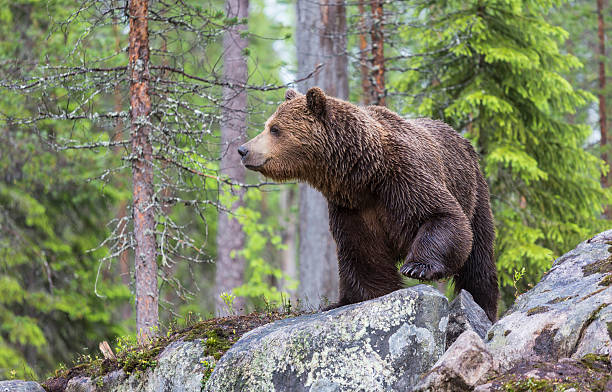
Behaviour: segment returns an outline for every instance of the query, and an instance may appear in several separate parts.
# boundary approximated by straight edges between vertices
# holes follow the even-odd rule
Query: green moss
[[[62,369],[55,372],[55,376],[46,381],[43,386],[57,383],[61,378],[65,381],[78,376],[90,377],[96,379],[115,370],[122,369],[128,374],[132,374],[138,377],[142,372],[157,365],[157,357],[170,343],[178,341],[190,341],[202,339],[204,348],[203,355],[212,357],[217,360],[245,333],[259,326],[281,319],[296,316],[300,314],[296,312],[280,312],[268,311],[264,313],[254,313],[242,316],[235,316],[199,321],[180,331],[170,328],[164,336],[157,336],[145,345],[138,344],[135,335],[118,339],[116,347],[116,359],[91,358],[91,356],[82,356],[71,369]],[[214,368],[214,362],[203,365],[205,379],[209,377]]]
[[[573,296],[569,296],[556,298],[546,303],[551,304],[555,304],[566,301],[575,297],[576,297],[575,295]]]
[[[561,381],[555,380],[541,379],[530,378],[526,379],[511,381],[503,385],[504,391],[509,392],[560,392],[572,388],[576,388],[579,386],[574,383],[566,383]]]
[[[605,392],[607,384],[612,378],[612,365],[606,355],[587,354],[579,361],[570,360],[561,362],[536,362],[524,363],[510,370],[506,373],[497,374],[487,380],[493,386],[492,390],[502,390],[508,392],[525,392],[529,391],[552,392],[568,391],[572,388],[578,391]],[[533,376],[535,370],[537,375]]]
[[[606,259],[602,260],[586,265],[582,267],[583,276],[588,276],[597,273],[608,273],[612,272],[612,255]]]
[[[206,332],[205,349],[204,354],[207,356],[213,356],[215,360],[219,360],[222,355],[231,347],[233,343],[229,340],[227,336],[222,329],[218,328]]]
[[[61,368],[55,371],[54,378],[65,378],[69,379],[76,376],[83,376],[81,375],[89,376],[93,378],[101,376],[117,368],[116,366],[109,370],[108,369],[112,367],[109,360],[105,360],[98,357],[92,358],[88,355],[77,358],[77,362],[82,362],[69,369]]]
[[[602,392],[605,390],[608,383],[612,378],[612,364],[607,355],[587,354],[581,358],[580,362],[588,369],[589,374],[591,374],[591,384],[590,386],[592,391]]]
[[[157,364],[156,359],[158,355],[166,345],[167,341],[159,344],[153,347],[144,349],[136,349],[129,351],[123,356],[119,357],[119,363],[127,375],[135,371],[143,371],[149,368],[154,368]]]
[[[538,306],[533,308],[532,308],[527,311],[527,316],[531,316],[536,314],[548,312],[551,309],[545,306]]]
[[[605,308],[609,305],[611,305],[608,303],[603,303],[599,305],[598,308],[593,311],[585,323],[585,325],[592,323],[595,319],[601,310]]]
[[[612,274],[608,274],[597,284],[600,286],[608,286],[612,285]]]
[[[592,370],[598,370],[596,371],[607,369],[610,363],[609,359],[607,355],[600,355],[591,353],[582,357],[580,361],[588,368]]]

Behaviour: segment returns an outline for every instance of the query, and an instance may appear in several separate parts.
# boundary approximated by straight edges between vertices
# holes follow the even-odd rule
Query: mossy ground
[[[145,370],[156,365],[157,356],[162,352],[164,348],[173,342],[182,340],[187,341],[199,339],[204,339],[204,355],[214,357],[216,361],[243,335],[250,330],[274,321],[299,315],[294,312],[256,312],[242,316],[232,316],[195,322],[180,331],[170,327],[165,334],[158,336],[143,346],[135,343],[135,338],[122,338],[117,341],[116,359],[106,359],[98,357],[84,356],[80,357],[71,369],[61,368],[56,371],[54,377],[48,379],[41,385],[49,392],[63,392],[69,380],[75,377],[89,377],[95,379],[116,370],[123,369],[126,374]]]
[[[518,366],[506,373],[492,377],[489,381],[492,384],[490,390],[494,391],[515,392],[559,392],[572,390],[583,392],[607,392],[612,385],[612,365],[608,356],[590,354],[577,361],[568,359],[558,362],[526,363]]]

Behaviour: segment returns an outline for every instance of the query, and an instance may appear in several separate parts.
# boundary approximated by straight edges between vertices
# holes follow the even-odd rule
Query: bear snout
[[[241,157],[243,158],[248,154],[249,150],[243,145],[242,144],[237,150]]]

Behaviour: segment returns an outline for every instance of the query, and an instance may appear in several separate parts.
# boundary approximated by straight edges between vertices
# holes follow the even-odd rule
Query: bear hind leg
[[[472,219],[473,243],[471,252],[466,262],[454,277],[455,285],[455,292],[459,293],[463,288],[470,293],[475,301],[485,312],[491,321],[495,322],[497,318],[497,304],[499,292],[496,266],[494,260],[494,223],[488,203],[488,192],[482,197],[477,205]]]

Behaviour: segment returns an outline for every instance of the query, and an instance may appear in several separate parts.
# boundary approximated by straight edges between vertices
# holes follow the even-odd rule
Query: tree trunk
[[[598,33],[599,77],[599,92],[598,96],[599,100],[599,111],[600,133],[601,158],[610,166],[611,162],[609,158],[608,147],[606,104],[605,95],[606,83],[605,62],[606,58],[605,51],[605,29],[603,16],[604,0],[597,0]],[[603,187],[608,187],[609,185],[608,178],[609,174],[602,176],[601,181]],[[605,214],[608,218],[612,218],[612,210],[609,206],[605,206]]]
[[[149,70],[148,4],[148,0],[131,0],[129,4],[130,27],[129,36],[130,105],[132,149],[133,213],[135,248],[136,322],[139,339],[142,343],[154,334],[158,324],[158,298],[154,202],[152,152],[150,115],[151,103],[149,92],[150,75]]]
[[[243,52],[248,43],[246,37],[241,37],[241,33],[248,27],[244,24],[230,26],[224,36],[223,47],[223,59],[224,63],[223,79],[230,84],[223,88],[223,101],[221,127],[221,161],[220,172],[237,182],[243,183],[245,179],[245,170],[241,163],[237,148],[246,140],[246,131],[247,95],[244,86],[247,81],[247,63]],[[226,315],[231,312],[219,295],[225,292],[230,293],[232,289],[244,283],[244,259],[238,256],[238,252],[244,247],[244,233],[241,226],[236,219],[232,219],[227,213],[220,211],[218,219],[216,275],[216,310],[219,315]],[[228,18],[246,19],[248,15],[248,0],[226,0]],[[233,311],[243,310],[245,305],[244,299],[239,298],[234,302]],[[240,189],[240,198],[232,207],[232,211],[243,205],[242,196],[244,191]]]
[[[368,31],[368,26],[365,8],[364,0],[358,2],[358,11],[360,15],[359,32],[359,50],[360,68],[362,92],[362,105],[370,105],[372,102],[372,87],[369,79],[370,77],[370,73],[368,63],[368,44],[366,36],[366,32]]]
[[[385,75],[384,42],[384,23],[383,0],[371,0],[372,24],[371,36],[372,58],[372,69],[373,89],[372,94],[373,98],[372,103],[377,105],[386,106]]]
[[[293,213],[292,208],[296,200],[296,188],[292,187],[286,187],[280,191],[280,210],[283,212],[281,216],[285,218],[283,222],[283,229],[282,242],[286,245],[286,249],[281,252],[281,268],[284,275],[293,280],[297,279],[297,260],[296,245],[297,235],[295,214]],[[296,299],[294,289],[290,289],[286,281],[282,281],[281,286],[282,290],[289,293],[292,299]]]
[[[346,16],[344,4],[341,0],[323,0],[316,2],[305,0],[297,0],[297,25],[296,34],[298,65],[298,77],[303,77],[313,71],[317,64],[324,63],[324,68],[313,78],[301,82],[297,87],[304,94],[310,86],[320,86],[327,94],[343,99],[348,98],[348,73],[346,49]],[[301,184],[300,189],[299,228],[300,242],[299,246],[300,298],[308,306],[319,307],[323,298],[333,301],[338,299],[338,274],[335,244],[329,231],[327,202],[321,194],[307,185]]]

